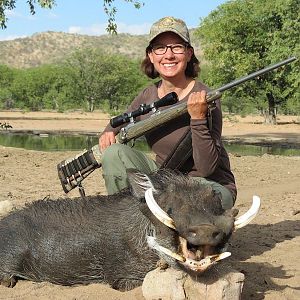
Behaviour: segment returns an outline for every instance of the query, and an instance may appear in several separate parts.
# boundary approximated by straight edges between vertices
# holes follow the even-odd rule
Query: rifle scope
[[[137,110],[127,113],[122,114],[111,119],[110,121],[110,125],[114,128],[126,123],[131,122],[137,117],[141,115],[146,114],[151,111],[156,111],[156,109],[160,107],[174,104],[179,101],[178,100],[178,96],[175,92],[171,92],[162,98],[150,104],[141,104],[139,108]]]

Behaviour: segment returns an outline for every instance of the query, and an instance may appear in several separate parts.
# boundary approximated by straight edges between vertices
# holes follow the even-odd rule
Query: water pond
[[[29,150],[48,151],[81,151],[84,149],[88,149],[99,142],[97,136],[79,135],[49,135],[45,134],[41,135],[27,134],[6,134],[0,133],[0,145],[10,147],[21,148]],[[300,156],[300,149],[296,149],[276,146],[266,146],[248,145],[232,143],[225,143],[225,146],[228,152],[237,155],[249,155],[260,156],[264,154],[268,154],[288,156]],[[151,151],[143,139],[140,139],[135,142],[135,147],[140,150],[148,152]]]

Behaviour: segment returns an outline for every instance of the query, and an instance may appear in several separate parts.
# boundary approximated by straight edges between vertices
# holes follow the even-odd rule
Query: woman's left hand
[[[195,92],[191,93],[188,99],[187,104],[188,113],[190,114],[192,120],[193,119],[206,119],[207,115],[208,105],[206,99],[206,92],[207,91],[203,90],[199,92]]]

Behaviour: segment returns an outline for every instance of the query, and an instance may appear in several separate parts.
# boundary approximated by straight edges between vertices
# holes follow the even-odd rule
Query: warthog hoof
[[[5,276],[1,279],[0,284],[2,285],[9,288],[13,288],[16,285],[17,281],[15,277],[13,276]]]

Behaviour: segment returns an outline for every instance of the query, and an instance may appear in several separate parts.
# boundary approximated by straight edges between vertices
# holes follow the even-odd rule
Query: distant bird
[[[12,128],[13,128],[9,123],[5,122],[6,123],[0,123],[0,128],[7,130],[7,129]]]

